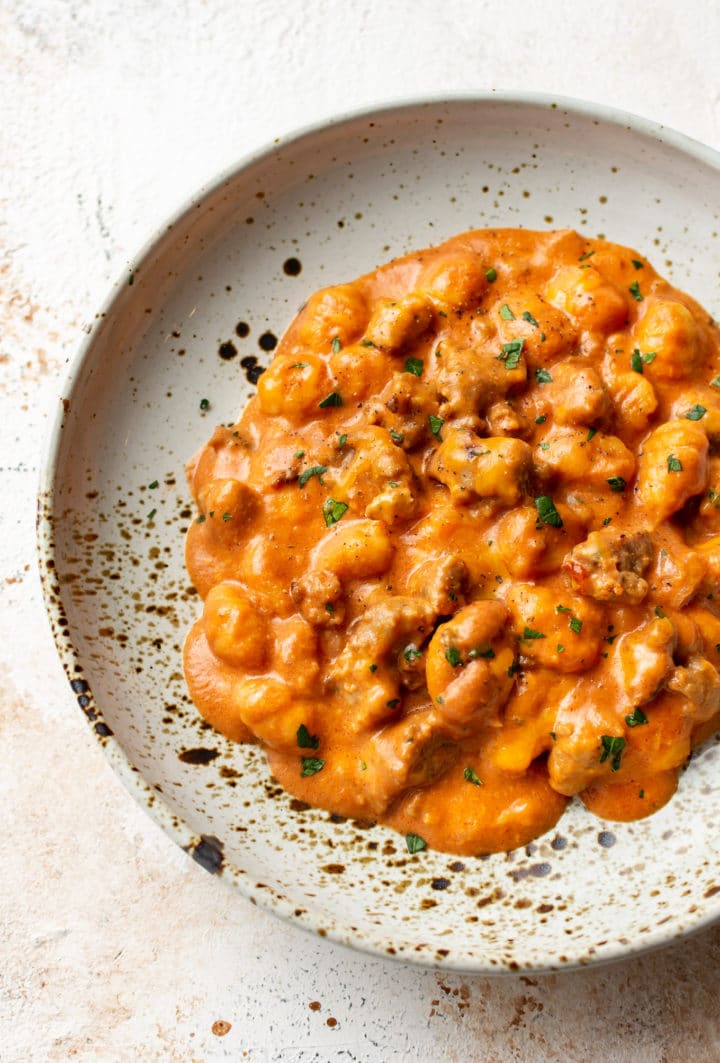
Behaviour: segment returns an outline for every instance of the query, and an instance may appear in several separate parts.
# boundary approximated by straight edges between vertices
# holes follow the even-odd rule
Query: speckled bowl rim
[[[387,935],[353,931],[351,927],[333,921],[323,912],[321,900],[315,907],[298,911],[293,900],[266,887],[259,888],[245,870],[223,859],[211,840],[194,834],[188,825],[143,778],[113,734],[100,736],[94,726],[92,732],[124,786],[166,834],[210,873],[219,872],[252,903],[308,931],[367,954],[421,966],[491,976],[530,971],[535,973],[565,971],[591,966],[598,966],[652,951],[707,928],[720,918],[720,894],[716,906],[699,913],[694,925],[676,928],[666,923],[636,943],[618,945],[599,956],[576,955],[560,961],[549,955],[546,963],[513,964],[512,969],[454,955],[444,962],[429,954],[417,954],[401,949],[389,957]],[[604,122],[667,145],[718,170],[720,177],[720,152],[676,130],[624,110],[579,99],[546,93],[491,90],[477,93],[437,94],[380,101],[315,122],[273,139],[228,167],[188,198],[159,225],[112,286],[96,317],[109,318],[128,284],[128,269],[140,272],[144,264],[150,262],[173,229],[211,195],[248,168],[281,149],[296,145],[326,131],[359,120],[376,120],[393,113],[421,112],[429,107],[475,104],[523,105],[540,110],[546,108]],[[70,682],[76,682],[85,673],[80,654],[74,647],[70,633],[62,633],[62,604],[53,592],[55,553],[53,537],[56,468],[58,461],[66,409],[81,381],[96,341],[92,326],[68,365],[60,385],[58,406],[47,433],[40,469],[38,493],[37,545],[40,579],[58,656]]]

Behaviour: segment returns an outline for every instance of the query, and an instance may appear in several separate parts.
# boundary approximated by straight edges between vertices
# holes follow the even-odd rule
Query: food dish
[[[238,423],[218,428],[187,469],[200,514],[188,530],[186,553],[190,575],[205,603],[185,645],[185,671],[193,700],[206,718],[231,738],[262,742],[277,780],[296,797],[342,815],[376,819],[402,830],[414,851],[427,845],[464,856],[516,849],[554,827],[571,795],[611,820],[642,819],[669,801],[691,748],[717,729],[720,701],[719,538],[720,463],[708,450],[720,437],[720,331],[705,310],[659,277],[640,252],[566,231],[486,230],[458,235],[439,247],[407,255],[354,282],[335,284],[311,296],[285,334]]]
[[[198,598],[189,589],[180,547],[193,513],[183,471],[187,456],[207,438],[212,423],[235,421],[243,369],[249,395],[274,343],[273,328],[292,319],[303,296],[337,277],[372,269],[393,254],[437,243],[469,228],[520,225],[533,229],[565,225],[644,248],[672,282],[714,310],[718,160],[716,153],[655,125],[592,105],[492,95],[482,98],[418,102],[361,113],[281,140],[220,177],[182,209],[131,262],[96,318],[63,388],[41,483],[39,521],[41,567],[51,623],[72,692],[121,781],[170,836],[202,866],[292,924],[374,953],[471,971],[559,968],[611,959],[665,943],[720,916],[720,838],[713,810],[716,748],[711,741],[696,752],[673,801],[649,819],[617,828],[573,805],[551,834],[512,854],[460,860],[428,849],[410,856],[398,835],[303,807],[270,782],[261,751],[227,741],[208,730],[187,698],[178,661],[185,632],[198,612]]]

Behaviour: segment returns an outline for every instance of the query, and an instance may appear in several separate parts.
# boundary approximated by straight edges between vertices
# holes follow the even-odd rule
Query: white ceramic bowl
[[[354,277],[394,256],[435,243],[465,229],[490,226],[571,227],[635,247],[676,284],[717,312],[719,155],[673,132],[594,105],[495,95],[412,103],[356,114],[274,143],[217,180],[162,227],[115,287],[65,383],[41,487],[39,541],[48,610],[69,680],[96,737],[128,789],[170,835],[209,871],[230,881],[252,900],[324,936],[378,953],[471,971],[559,968],[605,960],[660,944],[716,918],[720,912],[720,825],[715,808],[717,748],[711,740],[694,756],[673,802],[650,820],[629,824],[605,824],[575,804],[551,833],[525,849],[481,859],[458,859],[431,850],[410,856],[400,836],[302,807],[273,784],[260,751],[231,744],[203,723],[186,696],[180,661],[182,640],[200,605],[183,570],[183,533],[193,514],[182,467],[218,422],[233,422],[253,387],[253,366],[267,364],[269,348],[307,296],[320,286]]]

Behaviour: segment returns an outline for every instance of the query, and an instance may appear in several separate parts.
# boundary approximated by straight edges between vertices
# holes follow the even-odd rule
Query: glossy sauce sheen
[[[573,794],[604,818],[628,820],[648,815],[670,799],[691,747],[716,729],[720,704],[720,456],[720,336],[708,313],[668,283],[635,251],[568,231],[487,230],[469,233],[312,296],[289,328],[237,425],[218,430],[187,468],[199,515],[187,534],[187,565],[205,606],[185,645],[185,671],[192,698],[203,716],[231,739],[261,742],[281,786],[305,801],[340,814],[383,822],[438,849],[464,854],[512,849],[550,829]]]

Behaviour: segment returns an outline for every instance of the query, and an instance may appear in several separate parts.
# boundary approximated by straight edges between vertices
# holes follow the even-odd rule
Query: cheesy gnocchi
[[[410,852],[427,845],[457,854],[479,854],[522,846],[553,826],[574,794],[598,815],[623,821],[647,816],[670,799],[691,749],[719,726],[720,681],[720,332],[708,314],[630,249],[570,232],[506,230],[473,231],[312,295],[291,324],[237,424],[218,428],[187,469],[199,513],[187,533],[186,566],[205,605],[184,646],[185,673],[194,704],[210,723],[234,740],[261,743],[278,782],[299,799],[339,814],[387,824],[406,835]]]

